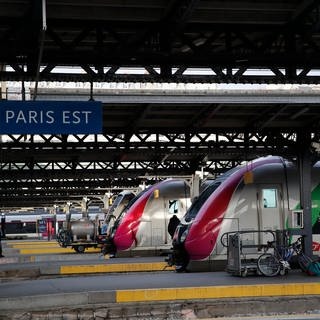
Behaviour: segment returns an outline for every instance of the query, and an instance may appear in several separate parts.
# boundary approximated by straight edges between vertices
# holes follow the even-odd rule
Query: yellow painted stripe
[[[18,248],[26,248],[43,247],[59,247],[59,244],[56,242],[40,242],[36,243],[20,243],[10,244],[8,245],[12,248],[20,249]]]
[[[203,287],[175,288],[146,289],[124,290],[120,290],[116,291],[116,302],[131,302],[154,301],[177,300],[200,299],[232,298],[237,297],[252,297],[275,296],[314,295],[320,295],[320,283],[295,283],[293,284],[247,285],[239,286],[225,286]]]
[[[76,253],[74,252],[76,251],[71,248],[64,248],[58,247],[56,248],[44,248],[20,249],[20,254],[42,254],[61,253]],[[89,248],[84,251],[87,252],[96,253],[101,252],[101,249],[99,248]]]
[[[8,245],[19,245],[32,244],[34,245],[46,243],[55,244],[59,243],[55,240],[35,240],[21,241],[9,240],[5,240]]]
[[[173,267],[167,267],[167,264],[164,262],[157,262],[153,263],[143,263],[121,264],[112,264],[90,265],[83,265],[61,266],[60,269],[60,274],[66,274],[87,273],[97,273],[120,272],[126,272],[149,271],[156,271],[169,270],[173,270]]]

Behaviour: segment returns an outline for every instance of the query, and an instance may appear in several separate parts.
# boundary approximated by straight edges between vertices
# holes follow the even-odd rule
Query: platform
[[[123,319],[124,312],[132,318],[146,319],[158,314],[160,320],[170,316],[174,319],[184,319],[183,314],[190,312],[197,318],[213,318],[219,316],[247,315],[252,313],[263,314],[274,312],[281,313],[304,312],[319,312],[320,282],[318,277],[311,277],[297,270],[292,270],[288,275],[275,277],[249,276],[245,278],[230,275],[226,272],[198,272],[177,274],[169,268],[164,267],[164,257],[127,257],[111,259],[101,259],[101,255],[97,253],[79,254],[75,253],[59,254],[55,253],[32,256],[21,254],[6,243],[4,247],[5,259],[34,257],[28,261],[1,263],[0,294],[0,318],[5,320],[8,315],[16,317],[27,312],[40,318],[55,314],[55,319],[64,319],[63,314],[70,313],[74,318],[84,313],[95,314],[105,314],[105,319]],[[26,274],[33,270],[35,274]]]

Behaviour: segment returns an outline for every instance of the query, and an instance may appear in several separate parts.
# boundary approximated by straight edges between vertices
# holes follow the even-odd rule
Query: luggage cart
[[[221,242],[223,246],[227,247],[227,266],[226,270],[229,274],[245,277],[249,274],[258,274],[257,259],[261,255],[263,248],[267,246],[267,241],[275,241],[275,233],[270,230],[259,231],[253,230],[254,231],[241,231],[224,233],[221,237]]]

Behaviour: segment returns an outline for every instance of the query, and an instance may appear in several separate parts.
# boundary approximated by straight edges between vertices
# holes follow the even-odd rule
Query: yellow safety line
[[[50,250],[56,248],[62,248],[58,245],[55,246],[51,245],[24,245],[26,246],[22,245],[15,245],[10,248],[15,249],[46,249],[46,248]]]
[[[175,288],[145,289],[123,290],[116,290],[116,302],[131,302],[154,301],[177,300],[200,299],[232,298],[249,297],[280,296],[320,295],[320,283],[298,283],[290,284],[266,284],[226,286],[202,287]]]
[[[45,243],[56,244],[58,243],[57,240],[42,240],[38,239],[40,240],[33,240],[19,241],[11,240],[7,240],[7,243],[18,244],[40,244]]]
[[[90,265],[83,265],[61,266],[60,269],[60,274],[66,274],[87,273],[97,273],[120,272],[127,272],[148,271],[152,271],[173,270],[173,267],[167,267],[167,264],[164,262],[155,262],[153,263],[142,263],[120,264],[112,264]]]
[[[58,247],[56,248],[44,248],[20,249],[20,254],[41,254],[60,253],[76,253],[74,252],[76,251],[71,248],[62,248]],[[101,249],[99,248],[88,248],[84,251],[87,252],[96,253],[101,252]]]
[[[51,247],[60,247],[58,243],[53,243],[47,242],[49,243],[44,242],[42,243],[28,243],[10,244],[8,245],[9,247],[18,249],[21,248],[30,248]]]

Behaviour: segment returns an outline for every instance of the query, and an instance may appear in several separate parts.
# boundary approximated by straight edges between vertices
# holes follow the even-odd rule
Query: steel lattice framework
[[[0,80],[93,81],[140,82],[170,82],[297,83],[319,83],[319,75],[312,71],[320,68],[318,56],[320,47],[319,26],[319,2],[315,0],[293,1],[289,0],[273,1],[261,1],[175,0],[93,1],[89,2],[82,0],[74,2],[46,0],[44,23],[41,1],[31,0],[12,1],[0,0],[0,38],[2,46],[0,53],[0,64],[11,68],[3,68],[0,72]],[[65,72],[60,67],[78,67],[82,72]],[[207,68],[207,74],[196,72],[190,73],[190,69]],[[144,71],[139,73],[123,72],[129,68],[138,68]]]
[[[17,199],[30,205],[35,205],[41,199],[42,204],[65,201],[69,198],[78,198],[84,195],[102,195],[108,190],[123,188],[135,187],[147,181],[151,183],[161,178],[173,176],[191,176],[197,170],[202,170],[214,176],[244,161],[271,154],[280,154],[292,158],[296,157],[296,133],[292,131],[285,133],[280,133],[272,136],[268,133],[232,133],[226,134],[198,133],[193,135],[179,134],[144,134],[132,135],[129,140],[123,135],[70,136],[66,137],[58,136],[8,136],[6,142],[2,143],[1,166],[1,203],[8,206]]]
[[[108,189],[134,187],[146,181],[152,182],[167,176],[189,176],[199,169],[215,176],[242,161],[271,154],[295,159],[303,148],[310,148],[314,160],[318,159],[319,143],[320,109],[319,91],[308,88],[302,92],[264,92],[260,94],[206,91],[199,93],[184,91],[175,94],[147,92],[104,91],[95,89],[96,83],[173,83],[184,84],[251,83],[318,84],[320,79],[320,2],[315,0],[241,0],[237,1],[203,0],[108,0],[80,1],[51,0],[43,1],[33,0],[0,0],[0,81],[20,81],[22,86],[22,99],[26,98],[25,81],[31,81],[32,87],[27,94],[33,99],[98,100],[103,102],[103,133],[99,135],[10,135],[0,136],[0,202],[2,206],[41,206],[89,195],[101,195]],[[90,90],[48,90],[46,81],[88,83]],[[310,135],[311,145],[303,145],[298,138],[302,136]],[[2,90],[1,97],[10,99],[6,90]]]

